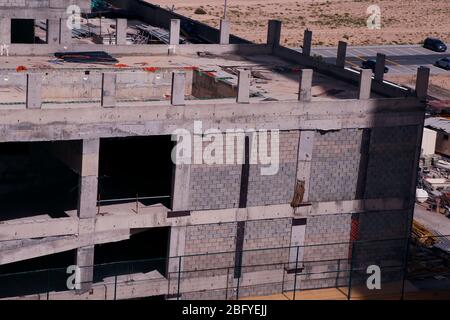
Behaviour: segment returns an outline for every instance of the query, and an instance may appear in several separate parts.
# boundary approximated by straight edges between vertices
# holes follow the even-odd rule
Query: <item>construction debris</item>
[[[412,240],[421,244],[426,247],[431,247],[436,243],[436,239],[434,236],[425,226],[418,222],[418,221],[414,220],[413,222],[412,235]]]
[[[93,51],[91,52],[59,52],[55,53],[55,57],[64,60],[64,62],[80,63],[87,63],[108,64],[113,64],[118,62],[118,60],[114,58],[106,52],[102,51]]]

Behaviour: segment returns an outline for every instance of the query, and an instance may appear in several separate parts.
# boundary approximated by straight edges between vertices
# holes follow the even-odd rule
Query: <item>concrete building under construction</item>
[[[376,71],[345,68],[346,43],[340,41],[336,63],[329,64],[311,55],[312,32],[305,30],[302,53],[280,45],[281,22],[269,20],[266,44],[255,44],[230,35],[230,24],[223,20],[219,31],[143,1],[110,1],[121,13],[108,34],[114,41],[106,45],[90,39],[77,39],[67,23],[67,6],[76,5],[88,15],[91,1],[74,0],[20,1],[0,0],[0,87],[0,298],[15,299],[126,299],[152,297],[167,299],[232,299],[316,288],[357,286],[366,281],[368,265],[380,266],[383,283],[400,283],[403,279],[415,197],[415,187],[425,111],[429,69],[419,68],[414,90],[383,80],[384,56],[379,54]],[[241,129],[246,135],[241,149],[237,143],[231,152],[243,154],[244,163],[222,164],[191,163],[173,164],[174,130],[184,129],[193,134],[195,123],[200,121],[204,130],[223,131]],[[262,163],[249,163],[258,130],[279,130],[279,169],[274,175],[261,175]],[[136,21],[167,32],[167,38],[151,30],[160,43],[134,43],[130,27]],[[76,288],[67,287],[71,265],[78,266]],[[42,43],[34,41],[37,33],[45,31]],[[209,145],[205,142],[199,147],[204,151]]]

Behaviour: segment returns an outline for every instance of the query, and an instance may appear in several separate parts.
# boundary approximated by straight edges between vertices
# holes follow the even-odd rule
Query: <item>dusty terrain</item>
[[[289,46],[298,46],[302,41],[303,29],[308,28],[314,32],[313,45],[335,46],[339,40],[344,39],[351,45],[402,44],[418,44],[427,36],[441,37],[445,42],[450,42],[450,0],[381,0],[375,1],[359,0],[233,0],[228,0],[227,16],[232,23],[232,33],[256,42],[265,42],[268,19],[278,19],[283,22],[282,43]],[[219,19],[223,16],[223,6],[224,0],[148,0],[152,3],[158,4],[164,7],[174,7],[175,11],[210,25],[217,27]],[[381,10],[381,30],[370,30],[365,23],[370,15],[365,12],[371,4],[378,4]],[[206,14],[195,14],[197,8],[203,8]]]

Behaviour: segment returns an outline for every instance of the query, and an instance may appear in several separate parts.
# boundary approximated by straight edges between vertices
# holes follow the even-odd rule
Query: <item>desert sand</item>
[[[308,28],[313,31],[313,45],[335,46],[339,40],[345,40],[351,45],[404,44],[419,44],[427,35],[442,38],[445,42],[450,42],[450,0],[380,0],[376,1],[358,0],[234,0],[228,0],[227,18],[232,22],[232,33],[250,40],[260,43],[265,41],[267,32],[267,20],[272,19],[278,19],[283,22],[282,37],[282,45],[293,46],[298,46],[302,43],[303,29]],[[219,19],[223,16],[224,0],[149,0],[149,2],[166,7],[174,8],[176,12],[188,16],[212,26],[218,27]],[[368,7],[373,4],[377,4],[381,11],[381,29],[368,29],[366,22],[369,16],[366,12]],[[195,14],[197,8],[203,8],[206,14]]]

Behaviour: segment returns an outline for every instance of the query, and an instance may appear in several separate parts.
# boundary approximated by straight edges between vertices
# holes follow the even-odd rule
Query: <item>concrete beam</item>
[[[300,71],[299,82],[299,91],[298,100],[301,101],[307,101],[307,102],[311,101],[311,93],[313,74],[313,70],[311,69],[303,69]]]
[[[368,69],[362,69],[360,72],[358,98],[361,99],[370,99],[371,90],[372,78],[372,70]]]
[[[103,73],[102,76],[102,93],[101,106],[104,107],[115,107],[116,103],[116,93],[117,77],[117,73]]]
[[[171,19],[170,27],[169,44],[172,45],[179,45],[180,41],[180,20],[178,19]]]
[[[383,81],[384,76],[384,72],[386,61],[386,56],[385,54],[377,53],[376,60],[375,72],[374,79],[376,81]]]
[[[186,73],[184,72],[173,72],[172,77],[171,98],[171,104],[175,106],[181,106],[185,105],[185,89]]]
[[[21,239],[39,238],[68,235],[76,235],[78,232],[78,222],[76,218],[69,217],[65,218],[52,218],[50,217],[45,219],[40,218],[38,219],[27,219],[24,221],[4,221],[0,226],[0,241],[20,240]]]
[[[126,45],[127,41],[127,19],[116,19],[116,45]]]
[[[226,20],[222,19],[220,21],[220,36],[219,43],[222,45],[228,45],[230,41],[230,22]]]
[[[268,45],[272,48],[276,47],[280,45],[281,35],[281,30],[282,22],[278,20],[269,20],[268,26],[267,45]]]
[[[343,68],[345,67],[346,58],[347,42],[341,41],[339,41],[338,45],[336,62],[336,66]]]
[[[193,120],[203,121],[203,128],[216,128],[223,131],[239,127],[244,129],[264,129],[279,128],[279,130],[336,130],[350,128],[362,128],[385,127],[404,125],[415,125],[423,122],[423,103],[416,98],[382,98],[366,100],[350,99],[327,101],[300,102],[296,101],[277,102],[269,101],[253,101],[250,108],[244,108],[239,104],[227,99],[203,101],[187,100],[185,106],[170,109],[170,102],[161,102],[138,104],[125,104],[120,108],[99,108],[97,103],[47,109],[10,109],[0,108],[0,142],[66,140],[94,139],[100,137],[121,137],[141,135],[171,135],[176,127],[192,130]]]
[[[29,243],[24,243],[17,247],[2,249],[0,251],[0,265],[21,261],[66,251],[89,246],[96,244],[100,244],[125,240],[129,239],[131,230],[123,229],[121,230],[117,230],[99,233],[92,235],[66,236],[49,238],[45,238],[37,240],[30,240]]]
[[[11,18],[5,17],[1,18],[0,19],[0,45],[7,45],[11,43]]]
[[[42,82],[43,74],[37,73],[27,73],[26,96],[26,109],[40,109],[42,104]]]
[[[238,72],[238,88],[237,103],[249,103],[250,101],[250,70],[246,69],[240,69]]]
[[[420,66],[417,71],[416,82],[415,90],[416,92],[416,96],[420,99],[426,99],[426,98],[428,94],[429,78],[430,74],[430,69],[427,67]]]
[[[304,32],[303,44],[302,51],[303,55],[309,56],[311,55],[312,41],[312,31],[311,31],[307,29]]]

